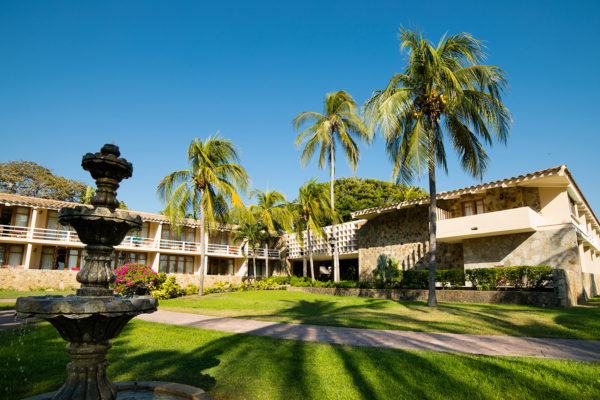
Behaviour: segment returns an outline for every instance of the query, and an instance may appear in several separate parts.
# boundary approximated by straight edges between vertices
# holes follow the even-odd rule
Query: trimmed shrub
[[[403,278],[401,282],[401,286],[405,288],[418,289],[424,289],[428,288],[428,278],[429,270],[407,270],[403,272]]]
[[[449,269],[447,270],[436,270],[436,281],[442,283],[443,288],[449,287],[453,288],[457,288],[465,285],[465,272],[461,269]]]
[[[194,295],[198,294],[199,288],[199,287],[193,284],[188,284],[185,289],[185,294],[188,295]]]
[[[125,296],[132,295],[148,295],[163,283],[165,279],[155,272],[149,267],[143,264],[133,263],[128,263],[119,267],[114,270],[115,276],[115,280],[111,286],[114,289],[115,293]]]
[[[478,268],[467,270],[465,273],[469,281],[479,290],[489,290],[504,287],[513,287],[516,289],[530,289],[538,290],[543,288],[552,283],[552,267],[548,266],[514,266],[510,267]]]
[[[162,285],[159,290],[153,290],[151,293],[152,296],[161,299],[169,299],[173,298],[178,297],[185,294],[185,292],[182,288],[177,281],[175,276],[170,276]]]

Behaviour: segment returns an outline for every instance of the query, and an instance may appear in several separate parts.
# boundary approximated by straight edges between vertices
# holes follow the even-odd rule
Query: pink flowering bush
[[[167,277],[162,274],[158,274],[149,267],[143,264],[133,263],[127,263],[115,269],[114,271],[116,278],[112,285],[112,287],[116,293],[124,296],[131,295],[149,295],[152,290],[159,289]]]

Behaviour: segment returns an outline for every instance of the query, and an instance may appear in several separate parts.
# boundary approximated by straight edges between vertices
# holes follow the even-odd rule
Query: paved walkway
[[[549,339],[522,337],[419,332],[392,330],[365,329],[280,323],[199,315],[158,310],[151,314],[144,314],[136,317],[141,320],[235,333],[239,333],[285,339],[360,346],[383,347],[410,350],[423,350],[478,354],[494,356],[520,356],[600,362],[600,341],[592,341],[565,339]]]
[[[228,332],[295,340],[358,346],[380,347],[411,350],[422,350],[476,354],[495,356],[519,356],[600,362],[600,341],[502,336],[420,332],[393,330],[381,330],[280,323],[233,318],[209,316],[160,310],[151,314],[142,314],[136,318],[140,320]],[[21,321],[15,321],[13,310],[0,311],[0,330],[6,329],[19,325]]]

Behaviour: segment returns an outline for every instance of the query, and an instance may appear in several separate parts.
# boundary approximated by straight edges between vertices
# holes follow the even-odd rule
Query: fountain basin
[[[35,317],[49,320],[53,318],[62,317],[70,319],[80,319],[89,317],[96,314],[106,317],[129,316],[133,317],[143,313],[150,313],[156,311],[158,304],[158,300],[151,296],[84,296],[70,295],[66,296],[56,295],[41,296],[21,297],[17,299],[16,306],[16,316],[19,318]]]
[[[117,389],[117,400],[215,400],[201,389],[192,386],[168,382],[152,381],[142,381],[138,382],[132,381],[116,382],[115,385]],[[48,400],[52,399],[56,392],[50,392],[28,398],[23,400]]]

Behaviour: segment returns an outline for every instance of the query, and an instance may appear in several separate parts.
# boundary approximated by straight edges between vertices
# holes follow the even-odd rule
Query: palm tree
[[[320,146],[318,166],[322,169],[329,161],[330,169],[330,201],[332,213],[335,209],[334,187],[335,177],[335,154],[336,146],[340,145],[353,171],[356,170],[360,154],[359,147],[355,139],[358,139],[368,144],[372,141],[371,131],[366,128],[358,114],[357,104],[351,96],[345,90],[332,93],[328,93],[325,97],[323,114],[309,111],[303,112],[294,118],[292,122],[296,131],[305,123],[314,123],[298,135],[295,141],[296,146],[304,145],[301,155],[301,162],[303,166],[311,160],[316,150]],[[340,277],[338,248],[334,245],[334,281],[339,281]],[[335,224],[332,230],[332,236],[336,237]]]
[[[507,85],[504,71],[494,66],[480,65],[485,56],[484,47],[480,41],[465,33],[443,37],[435,47],[419,33],[400,28],[401,50],[408,49],[407,65],[404,72],[393,75],[385,89],[375,91],[364,107],[366,118],[372,130],[377,126],[385,136],[387,152],[393,163],[393,176],[399,181],[408,182],[416,176],[421,176],[428,168],[430,201],[429,212],[429,306],[437,306],[435,287],[436,249],[436,165],[440,166],[447,172],[446,153],[444,139],[445,134],[458,154],[461,166],[474,177],[481,179],[487,167],[488,157],[480,139],[491,146],[494,137],[500,142],[506,143],[511,123],[510,113],[500,99]]]
[[[314,263],[312,253],[312,240],[311,231],[321,237],[325,235],[323,230],[322,221],[333,214],[334,224],[338,219],[337,214],[331,208],[331,204],[328,198],[325,187],[316,183],[316,178],[304,184],[299,190],[299,194],[298,199],[289,204],[296,222],[293,228],[297,238],[303,247],[303,234],[306,230],[308,255],[310,260],[310,267],[311,279],[315,280]],[[303,271],[305,277],[306,275],[306,251],[303,251]]]
[[[269,259],[268,255],[270,239],[284,232],[291,229],[291,218],[290,213],[286,206],[286,202],[285,195],[274,190],[264,192],[263,190],[256,189],[250,193],[250,197],[257,199],[257,204],[249,206],[250,213],[254,216],[256,220],[262,223],[266,228],[265,242],[266,244],[265,258],[266,272],[267,278],[269,275]]]
[[[260,222],[245,221],[238,225],[238,226],[233,233],[233,240],[237,242],[247,242],[252,254],[253,264],[253,274],[256,281],[257,276],[256,271],[256,250],[261,241],[265,239],[265,235],[267,227]],[[247,259],[248,254],[243,250],[244,255]]]
[[[217,133],[212,137],[208,137],[204,142],[198,138],[192,139],[187,152],[187,160],[191,169],[176,171],[164,177],[160,182],[157,189],[160,197],[166,202],[165,215],[169,216],[173,226],[181,226],[181,222],[186,215],[190,215],[194,218],[200,217],[200,249],[201,249],[199,294],[202,295],[206,270],[205,261],[205,248],[204,237],[206,228],[215,225],[227,212],[229,202],[234,206],[243,206],[238,191],[245,191],[248,183],[248,176],[245,170],[238,163],[239,158],[237,148],[230,140],[221,138]]]

